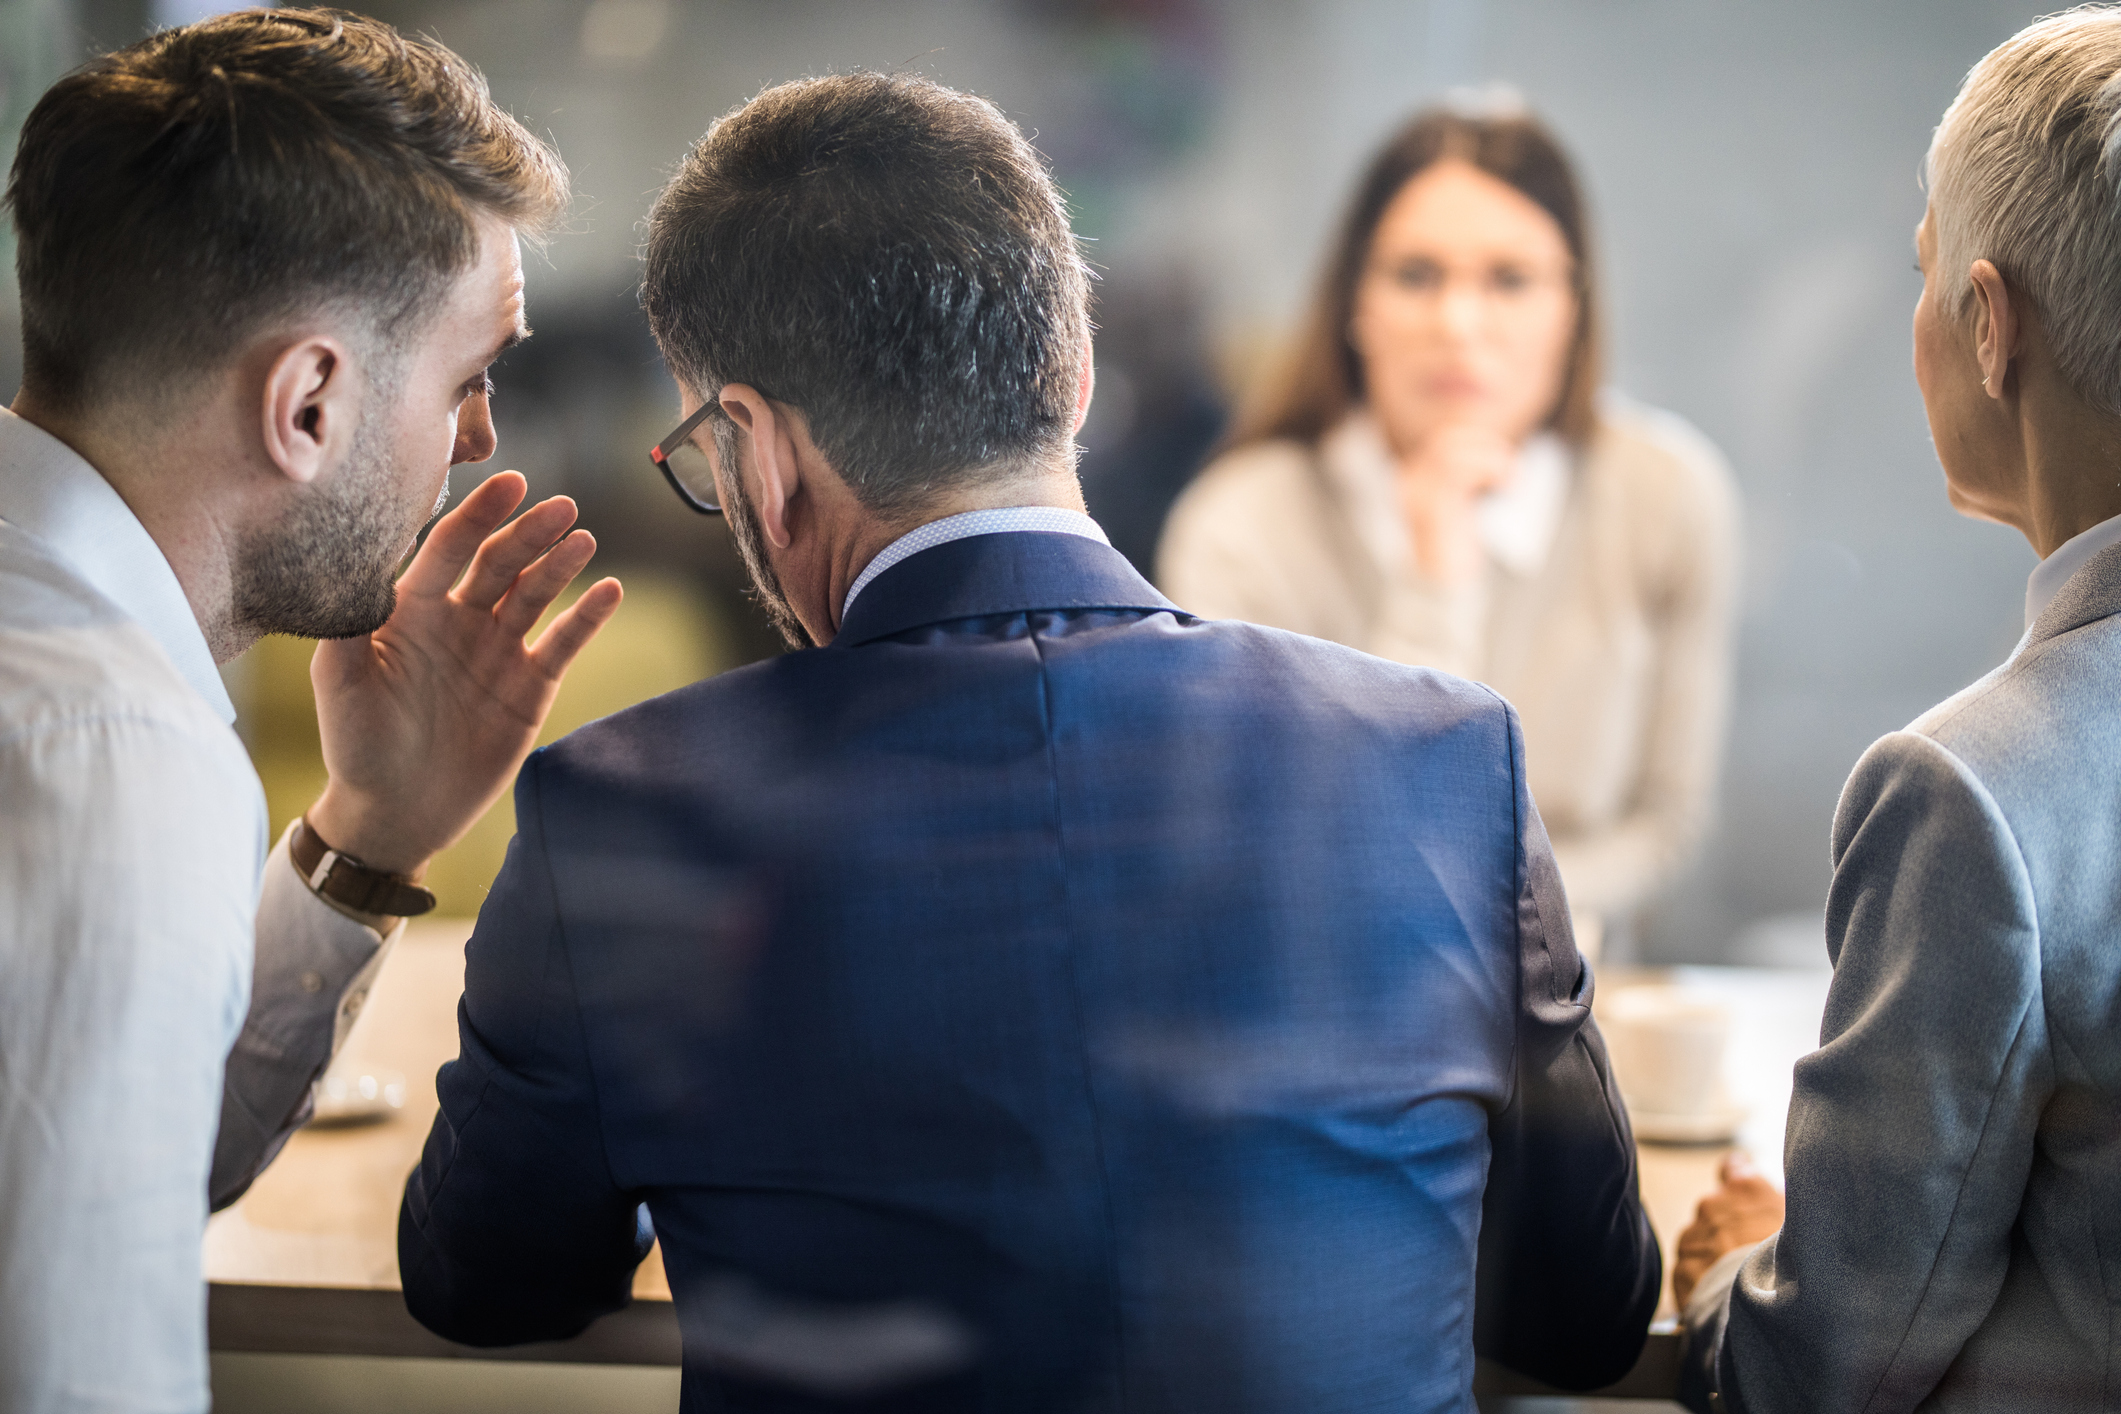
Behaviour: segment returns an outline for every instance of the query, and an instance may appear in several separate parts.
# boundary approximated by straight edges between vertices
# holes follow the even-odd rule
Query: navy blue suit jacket
[[[460,1056],[439,1074],[441,1112],[403,1204],[399,1253],[408,1305],[434,1331],[478,1345],[564,1337],[624,1303],[653,1218],[685,1336],[684,1409],[1467,1411],[1475,1346],[1548,1381],[1581,1389],[1616,1379],[1637,1358],[1660,1285],[1659,1255],[1637,1198],[1631,1137],[1595,1028],[1550,849],[1527,792],[1514,712],[1486,688],[1283,632],[1186,616],[1094,540],[1020,532],[961,540],[908,557],[865,588],[833,645],[734,670],[586,727],[529,759],[517,786],[518,833],[469,944]]]

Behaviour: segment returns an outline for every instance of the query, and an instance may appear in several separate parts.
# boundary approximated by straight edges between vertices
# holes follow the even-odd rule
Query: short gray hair
[[[2063,376],[2087,401],[2121,415],[2121,5],[2086,5],[2037,21],[2000,45],[1975,65],[1935,132],[1926,163],[1941,310],[1963,316],[1971,300],[1970,266],[1986,257],[2037,309]]]
[[[803,411],[813,441],[870,512],[893,516],[930,506],[951,488],[1072,464],[1076,409],[1089,338],[1088,271],[1071,231],[1065,202],[1031,143],[994,104],[913,75],[856,72],[776,85],[717,121],[682,163],[650,214],[641,300],[672,373],[704,400],[735,381]]]

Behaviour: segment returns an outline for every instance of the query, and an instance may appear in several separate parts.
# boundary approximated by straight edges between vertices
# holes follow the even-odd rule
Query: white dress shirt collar
[[[0,519],[41,540],[97,590],[150,633],[185,680],[225,722],[233,723],[236,713],[191,606],[167,558],[116,491],[90,464],[54,436],[5,408],[0,408]]]
[[[2070,579],[2099,552],[2121,541],[2121,515],[2101,522],[2081,532],[2059,546],[2036,566],[2029,578],[2026,591],[2024,620],[2027,631]]]
[[[842,624],[857,597],[874,578],[911,555],[956,540],[993,533],[1034,532],[1072,534],[1109,545],[1109,539],[1095,520],[1081,512],[1053,506],[1029,506],[967,512],[924,524],[891,542],[865,567],[849,589],[842,606]]]
[[[1539,433],[1526,440],[1519,452],[1517,472],[1507,487],[1483,497],[1476,509],[1476,523],[1483,547],[1491,559],[1518,578],[1532,578],[1543,568],[1559,532],[1571,485],[1571,455],[1566,443],[1552,433]],[[1352,510],[1357,535],[1380,568],[1395,574],[1409,561],[1411,550],[1397,496],[1395,464],[1380,428],[1370,413],[1361,410],[1348,416],[1320,445],[1326,471]]]

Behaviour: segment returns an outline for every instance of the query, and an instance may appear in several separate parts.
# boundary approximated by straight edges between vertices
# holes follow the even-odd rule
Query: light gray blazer
[[[1709,1409],[1707,1382],[1719,1386],[1723,1408],[1754,1414],[1830,1414],[1834,1411],[2041,1411],[2121,1409],[2121,545],[2095,556],[2067,583],[2004,665],[1866,751],[1846,785],[1834,821],[1826,940],[1835,968],[1819,1049],[1798,1064],[1786,1138],[1787,1216],[1783,1230],[1746,1258],[1726,1298],[1690,1308],[1689,1404]]]

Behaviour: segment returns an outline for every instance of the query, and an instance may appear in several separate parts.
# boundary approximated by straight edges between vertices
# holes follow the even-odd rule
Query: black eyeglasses
[[[702,422],[719,409],[719,402],[709,400],[649,452],[651,460],[687,506],[696,512],[707,515],[723,515],[710,457],[692,440],[692,435]]]

